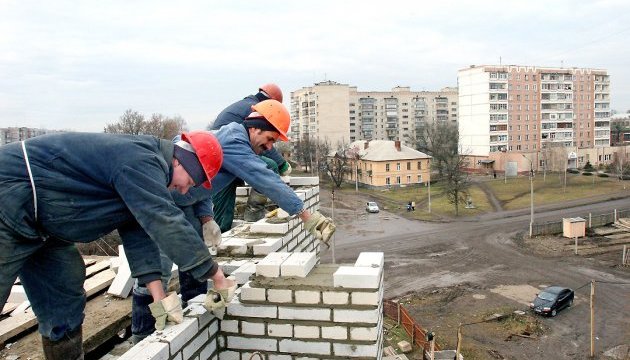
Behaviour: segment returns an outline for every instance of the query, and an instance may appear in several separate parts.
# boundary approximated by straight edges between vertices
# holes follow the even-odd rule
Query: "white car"
[[[377,213],[379,212],[379,208],[376,202],[367,202],[366,205],[366,211],[370,213]]]

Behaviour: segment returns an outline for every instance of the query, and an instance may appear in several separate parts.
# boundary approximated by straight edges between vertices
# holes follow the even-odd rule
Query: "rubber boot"
[[[259,220],[263,218],[265,214],[265,206],[267,202],[267,198],[256,190],[252,188],[249,196],[247,201],[247,205],[246,209],[244,213],[244,220],[250,222],[254,222]]]
[[[84,355],[82,345],[82,331],[80,326],[80,328],[71,333],[66,334],[60,341],[51,341],[49,338],[42,336],[42,340],[44,355],[46,360],[84,360]]]
[[[136,344],[155,331],[155,319],[151,314],[149,306],[153,301],[153,296],[146,294],[141,294],[134,291],[132,294],[132,321],[131,328],[132,334],[131,339],[133,344]]]

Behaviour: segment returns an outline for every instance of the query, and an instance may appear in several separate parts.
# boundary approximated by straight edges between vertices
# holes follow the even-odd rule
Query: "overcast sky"
[[[257,91],[258,85],[275,81],[284,90],[287,107],[290,92],[323,80],[331,80],[358,87],[358,91],[387,91],[396,86],[410,86],[412,90],[433,90],[457,85],[457,71],[472,64],[506,64],[578,67],[606,69],[611,76],[612,109],[625,113],[630,107],[630,0],[590,1],[575,0],[479,1],[272,1],[167,1],[67,1],[0,0],[0,127],[18,126],[100,132],[107,123],[116,122],[125,110],[130,108],[145,114],[182,115],[190,129],[203,128],[227,105]]]

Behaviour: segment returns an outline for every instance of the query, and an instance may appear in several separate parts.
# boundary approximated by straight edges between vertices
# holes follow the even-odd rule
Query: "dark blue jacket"
[[[167,187],[171,180],[173,143],[150,136],[73,133],[64,133],[40,136],[26,140],[25,144],[36,188],[38,207],[38,222],[34,217],[33,194],[20,142],[0,146],[0,219],[20,235],[33,239],[42,234],[73,242],[90,242],[118,228],[133,275],[143,283],[161,278],[159,247],[178,265],[200,279],[210,271],[214,272],[217,267],[202,239],[186,219],[181,209],[176,206]]]
[[[212,130],[217,130],[223,126],[233,122],[242,124],[246,117],[250,115],[252,112],[251,106],[256,104],[261,101],[269,99],[260,92],[255,95],[250,95],[241,100],[230,105],[219,114],[211,127]],[[277,163],[280,168],[283,165],[285,161],[281,154],[274,148],[264,152],[260,155],[270,158]]]

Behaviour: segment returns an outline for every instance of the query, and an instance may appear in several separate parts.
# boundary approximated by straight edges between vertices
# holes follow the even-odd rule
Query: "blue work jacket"
[[[233,122],[241,124],[253,111],[250,107],[268,98],[259,92],[255,95],[250,95],[241,100],[230,105],[226,108],[218,115],[211,128],[213,130],[217,130],[224,126]],[[281,154],[275,148],[265,151],[260,155],[270,158],[277,163],[280,168],[283,165],[285,161]]]
[[[213,216],[211,196],[219,192],[237,178],[244,180],[258,191],[272,200],[281,208],[292,215],[297,213],[303,208],[304,204],[290,187],[283,182],[278,174],[267,168],[267,164],[256,155],[252,149],[247,130],[243,125],[236,122],[232,122],[213,132],[221,145],[224,156],[222,166],[218,174],[211,182],[212,188],[208,190],[201,187],[190,189],[188,193],[183,195],[177,194],[173,195],[179,206],[194,206],[195,216]]]
[[[46,235],[73,242],[90,242],[116,229],[121,236],[132,274],[143,283],[161,278],[159,248],[180,267],[199,279],[217,268],[200,236],[185,218],[183,211],[175,204],[168,189],[172,174],[173,142],[149,136],[73,133],[65,133],[40,136],[26,140],[25,144],[37,195],[38,221],[34,215],[33,192],[20,142],[0,146],[0,219],[17,233],[27,238],[35,239]]]

